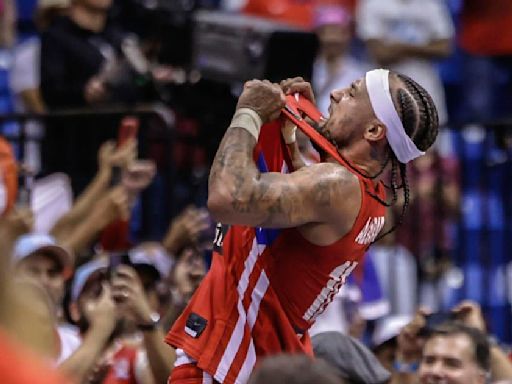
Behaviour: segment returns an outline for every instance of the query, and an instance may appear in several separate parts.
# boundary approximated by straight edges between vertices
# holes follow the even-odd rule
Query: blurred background
[[[158,242],[177,264],[186,245],[192,243],[207,267],[214,226],[205,211],[209,168],[218,145],[229,122],[244,80],[264,77],[275,81],[300,75],[312,82],[320,111],[326,112],[330,90],[348,85],[371,68],[386,67],[413,77],[432,94],[438,109],[442,127],[435,148],[408,168],[413,191],[411,205],[405,224],[370,250],[363,267],[358,269],[316,326],[316,331],[337,330],[357,335],[371,345],[383,319],[409,317],[421,305],[443,312],[466,298],[480,303],[490,332],[505,344],[512,344],[512,55],[512,2],[508,0],[47,0],[0,0],[0,133],[5,140],[0,143],[0,160],[4,182],[1,193],[2,205],[31,204],[37,233],[51,233],[57,243],[73,250],[72,270],[102,253],[131,249],[142,243]],[[174,303],[182,303],[187,293],[176,299],[176,280],[170,279],[160,298],[174,290]],[[105,223],[93,216],[94,210],[113,212]],[[125,160],[137,158],[137,169],[130,168]],[[80,230],[74,220],[93,223]],[[124,185],[122,196],[115,195],[115,185]],[[20,164],[13,177],[12,163]]]

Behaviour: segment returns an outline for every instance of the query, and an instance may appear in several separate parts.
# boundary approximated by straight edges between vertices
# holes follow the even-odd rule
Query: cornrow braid
[[[434,142],[439,130],[439,121],[436,107],[431,97],[426,90],[413,80],[405,75],[399,74],[395,74],[405,85],[406,89],[399,89],[397,93],[397,98],[399,107],[398,111],[405,131],[420,150],[424,151],[430,147]],[[407,178],[406,169],[406,164],[399,163],[395,156],[393,159],[393,164],[395,171],[394,176],[392,167],[391,188],[393,195],[393,205],[396,201],[397,189],[402,187],[404,195],[404,203],[402,207],[402,211],[396,223],[387,231],[383,234],[378,236],[375,241],[377,241],[395,230],[398,226],[402,224],[406,213],[410,203],[410,189]],[[398,163],[401,181],[401,185],[399,188],[396,182],[396,163]],[[416,114],[415,104],[419,110]]]
[[[383,200],[378,196],[367,190],[367,193],[376,200],[383,205],[387,207],[390,207],[394,205],[398,199],[398,190],[404,185],[398,186],[398,177],[397,170],[399,162],[394,158],[390,161],[392,161],[391,176],[391,181],[390,179],[391,186],[389,187],[385,185],[387,188],[391,190],[393,195],[391,201],[389,202]]]
[[[406,164],[400,163],[397,161],[395,161],[394,164],[398,163],[399,168],[400,172],[400,177],[402,181],[404,197],[404,203],[402,207],[402,211],[398,220],[391,228],[382,234],[377,237],[373,242],[376,242],[394,231],[402,224],[410,202],[410,190],[409,185],[407,180],[406,169]],[[393,191],[396,193],[396,190]]]
[[[406,85],[406,90],[410,93],[419,109],[419,117],[417,123],[413,125],[408,122],[410,119],[410,106],[406,104],[402,104],[400,100],[400,91],[405,92],[402,88],[399,92],[399,96],[401,117],[406,132],[411,138],[418,148],[423,151],[427,150],[434,142],[437,136],[439,129],[439,120],[437,110],[433,100],[426,90],[413,80],[405,75],[399,74],[395,75]]]

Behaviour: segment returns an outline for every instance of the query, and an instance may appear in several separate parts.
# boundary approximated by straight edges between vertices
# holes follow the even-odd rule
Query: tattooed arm
[[[345,229],[345,222],[351,225],[359,210],[361,196],[357,178],[345,169],[337,164],[324,163],[302,168],[292,174],[268,173],[260,173],[253,160],[253,150],[257,140],[245,129],[231,126],[227,131],[221,143],[213,163],[209,180],[209,193],[208,206],[213,216],[218,220],[227,224],[239,224],[266,227],[294,227],[309,223],[330,223],[339,225],[341,232]],[[257,111],[264,122],[271,120],[268,116],[273,116],[259,103],[250,104],[256,99],[261,100],[259,96],[253,98],[252,93],[264,94],[269,99],[273,98],[273,103],[279,105],[279,95],[274,95],[269,84],[259,82],[253,87],[246,87],[237,106],[249,107]]]

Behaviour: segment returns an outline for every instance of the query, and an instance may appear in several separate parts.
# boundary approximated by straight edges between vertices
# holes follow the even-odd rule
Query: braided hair
[[[424,151],[428,149],[434,142],[437,136],[439,129],[439,122],[437,110],[432,98],[425,89],[412,79],[402,74],[390,72],[401,80],[405,87],[398,90],[394,98],[398,113],[404,127],[405,132],[412,140],[419,150]],[[377,237],[375,242],[392,232],[402,223],[410,201],[410,189],[407,178],[406,171],[406,164],[400,163],[388,145],[388,151],[389,155],[383,163],[380,170],[374,175],[370,175],[354,166],[343,156],[338,144],[330,134],[329,132],[322,132],[325,136],[336,148],[338,152],[347,165],[354,171],[363,177],[370,179],[374,179],[380,176],[384,171],[390,161],[392,164],[391,168],[390,185],[386,187],[392,191],[392,198],[390,202],[385,201],[375,194],[368,191],[369,195],[383,205],[387,207],[393,206],[398,200],[398,191],[403,188],[404,198],[404,202],[401,214],[396,224],[390,229]],[[400,185],[398,180],[399,175],[401,180]]]
[[[424,88],[410,78],[402,74],[394,73],[402,82],[406,86],[397,91],[395,99],[398,105],[397,110],[404,127],[406,133],[412,140],[419,150],[424,151],[428,149],[434,142],[437,136],[439,129],[439,122],[437,110],[432,98]],[[397,191],[402,187],[404,195],[404,201],[401,214],[396,223],[387,231],[379,236],[376,241],[380,239],[393,231],[402,223],[410,201],[410,189],[406,172],[406,164],[400,163],[393,154],[392,156],[391,183],[390,188],[393,194],[391,203],[381,202],[388,207],[395,204],[397,200]],[[398,179],[397,168],[398,168],[401,181],[400,187],[398,184]]]

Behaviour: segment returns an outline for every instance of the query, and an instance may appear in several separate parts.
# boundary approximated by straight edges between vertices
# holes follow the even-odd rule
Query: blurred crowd
[[[311,330],[316,354],[328,363],[287,356],[269,359],[251,379],[253,383],[359,382],[364,383],[438,382],[473,383],[512,381],[512,367],[507,355],[512,338],[512,261],[507,241],[512,233],[511,164],[512,50],[512,2],[505,0],[208,0],[197,1],[131,0],[0,0],[0,114],[29,113],[43,116],[64,111],[97,111],[121,104],[126,110],[141,104],[159,105],[176,134],[171,151],[140,142],[141,132],[117,132],[118,120],[57,123],[44,125],[41,119],[0,121],[1,134],[12,141],[0,141],[0,167],[2,174],[0,237],[0,382],[31,382],[128,383],[165,383],[175,360],[174,351],[164,343],[165,332],[179,315],[208,269],[214,228],[205,208],[208,166],[234,109],[238,86],[231,84],[216,84],[204,79],[191,63],[191,15],[200,8],[264,18],[315,33],[319,43],[310,78],[320,112],[327,113],[330,90],[347,86],[371,68],[386,67],[414,78],[430,92],[436,102],[443,130],[434,148],[410,167],[411,203],[405,223],[370,249],[361,268],[357,269]],[[140,232],[141,209],[150,207],[150,235]],[[388,214],[390,222],[400,215],[401,202]],[[173,173],[171,190],[161,187],[168,173]]]

